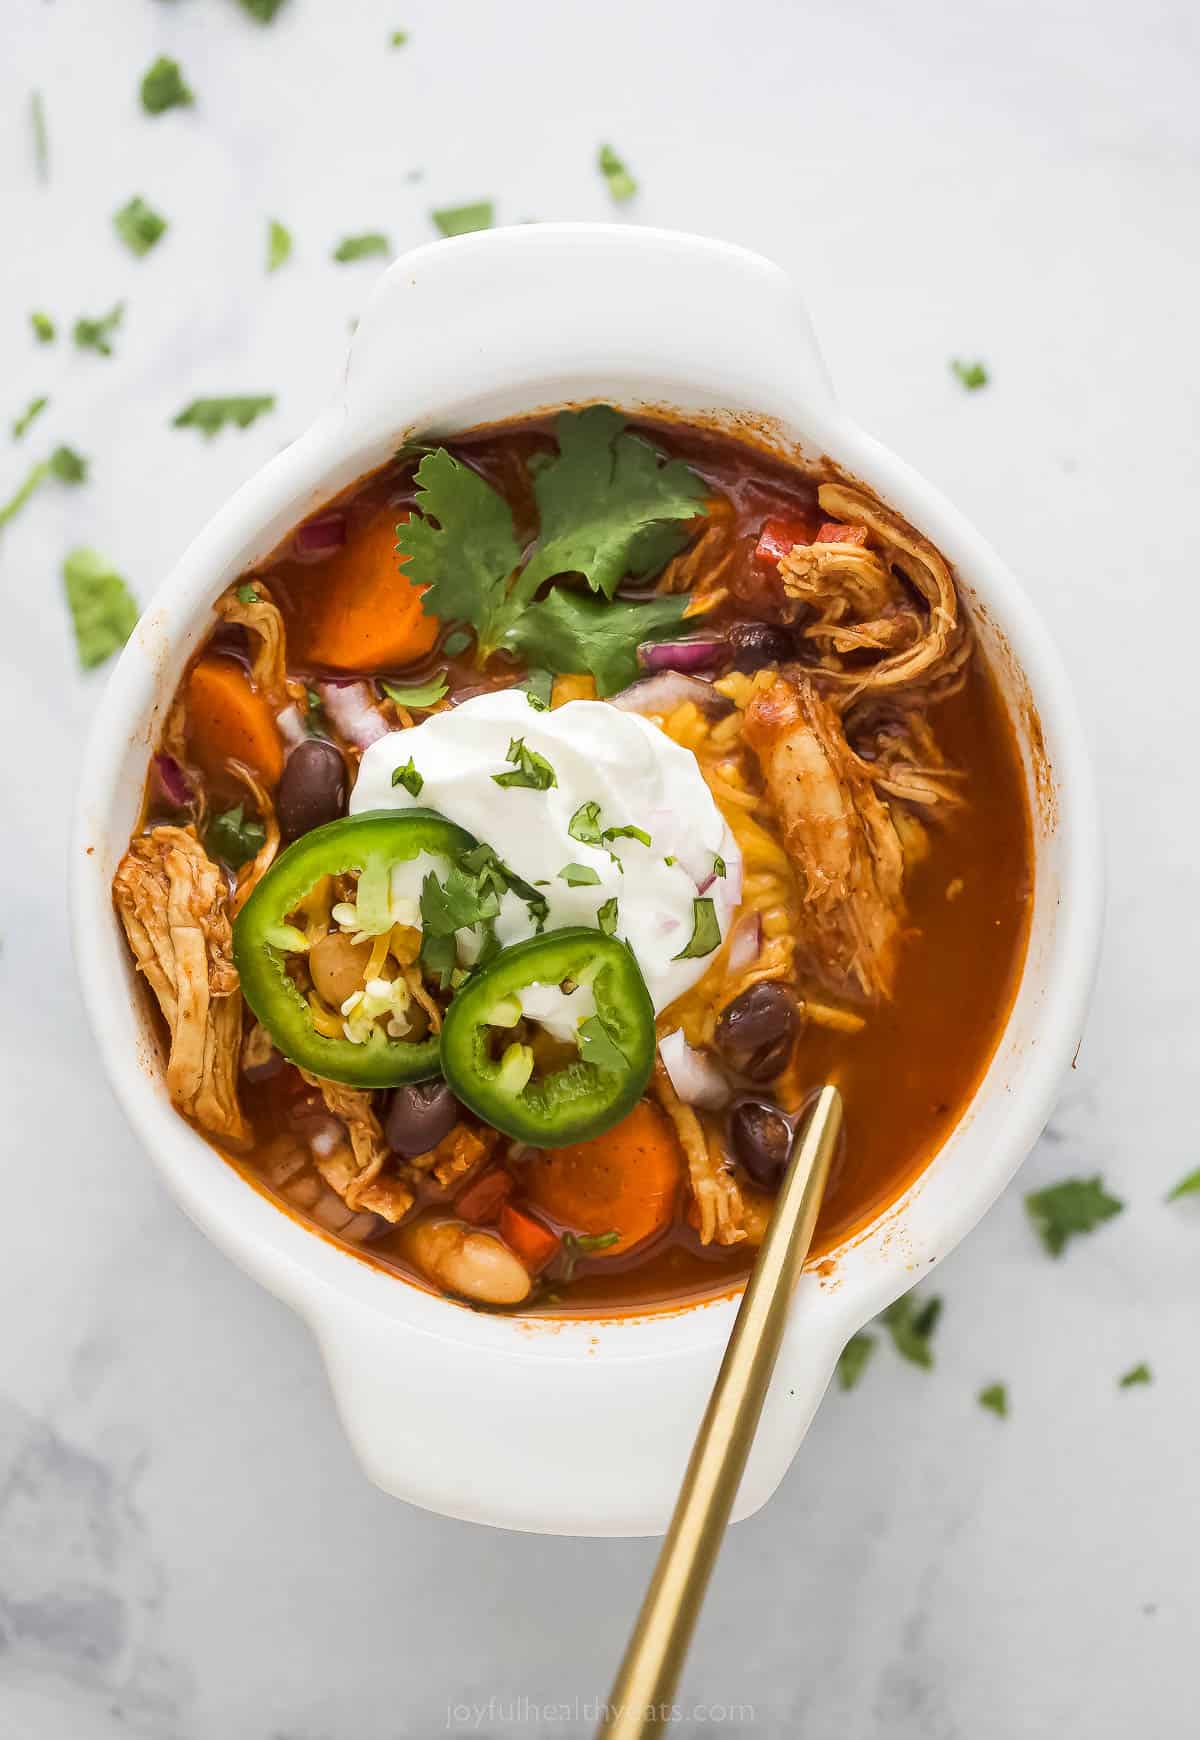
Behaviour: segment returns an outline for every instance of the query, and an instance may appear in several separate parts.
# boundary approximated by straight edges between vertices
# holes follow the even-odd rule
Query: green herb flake
[[[412,756],[405,766],[394,769],[390,783],[394,787],[402,787],[414,798],[418,796],[424,785],[423,776],[416,770]]]
[[[526,676],[515,685],[516,689],[525,693],[528,703],[537,711],[545,711],[549,709],[553,690],[553,674],[547,670],[534,669],[527,672]]]
[[[11,498],[0,507],[0,528],[11,521],[45,482],[52,478],[67,484],[80,484],[86,479],[87,462],[73,450],[64,445],[54,450],[47,460],[40,461],[31,466],[24,479]]]
[[[721,944],[721,934],[713,900],[707,897],[698,897],[693,900],[693,932],[688,944],[673,959],[678,960],[704,957],[710,954]]]
[[[34,162],[38,178],[43,184],[48,183],[50,172],[48,131],[43,98],[39,89],[31,91],[30,104],[30,116],[33,140]]]
[[[70,552],[64,562],[63,575],[68,606],[73,623],[80,666],[88,670],[102,663],[125,644],[137,622],[139,609],[123,578],[115,572],[110,563],[93,549],[77,548]]]
[[[624,825],[605,828],[601,838],[606,845],[616,839],[627,838],[635,839],[648,849],[652,844],[652,837],[648,832],[634,825]]]
[[[544,790],[557,786],[557,777],[550,763],[542,755],[528,749],[523,738],[511,739],[506,758],[513,766],[513,771],[491,776],[496,784],[504,788],[524,788]]]
[[[354,235],[348,235],[334,248],[332,256],[335,261],[341,263],[349,263],[372,257],[385,256],[391,254],[391,245],[387,236],[380,232],[366,232]]]
[[[888,1329],[895,1349],[904,1358],[926,1370],[931,1369],[934,1363],[932,1337],[942,1311],[942,1301],[937,1295],[920,1302],[912,1292],[894,1302],[882,1315],[882,1321]]]
[[[966,362],[956,358],[950,362],[952,371],[964,388],[970,391],[978,390],[988,384],[990,376],[986,366],[980,361]]]
[[[977,1400],[980,1406],[991,1411],[1001,1418],[1008,1418],[1009,1406],[1007,1388],[1003,1382],[995,1382],[980,1390],[977,1396]]]
[[[619,905],[618,898],[614,896],[600,906],[596,915],[598,927],[602,934],[612,937],[617,930]]]
[[[604,144],[598,149],[597,166],[607,182],[610,195],[618,203],[627,201],[638,192],[638,183],[629,171],[625,163],[610,145]]]
[[[619,1242],[621,1235],[616,1229],[602,1233],[592,1234],[577,1234],[567,1231],[562,1235],[562,1263],[560,1277],[563,1283],[568,1282],[573,1278],[578,1260],[592,1253],[604,1250]]]
[[[624,1074],[628,1069],[628,1060],[612,1039],[598,1015],[594,1015],[579,1024],[577,1032],[579,1050],[582,1061],[608,1073]]]
[[[39,343],[44,344],[52,343],[56,336],[56,330],[55,323],[49,315],[41,311],[33,311],[30,316],[30,321],[35,337]]]
[[[54,449],[47,463],[49,474],[59,481],[74,485],[86,481],[88,462],[79,454],[64,444]]]
[[[390,46],[394,48],[404,47],[410,39],[410,33],[405,30],[399,29],[391,32],[389,39]]]
[[[449,690],[445,672],[438,672],[423,684],[407,686],[397,685],[384,681],[381,686],[386,694],[395,704],[408,710],[431,708],[444,699]]]
[[[293,249],[293,241],[290,231],[279,220],[271,219],[268,224],[267,258],[266,267],[267,273],[273,273],[286,263],[290,257]]]
[[[188,427],[198,429],[209,439],[228,423],[245,430],[261,415],[274,409],[276,402],[275,395],[231,396],[195,399],[172,420],[172,427],[180,428]]]
[[[265,843],[265,830],[261,821],[245,818],[243,803],[239,804],[214,817],[206,830],[205,842],[210,854],[235,871],[254,858]]]
[[[449,238],[491,228],[494,222],[494,206],[492,201],[484,200],[453,207],[433,210],[430,215],[435,226],[443,237]]]
[[[272,23],[285,0],[240,0],[243,10],[258,22],[264,24]]]
[[[20,440],[40,413],[49,403],[48,397],[43,395],[32,399],[22,414],[13,421],[12,428],[12,435],[14,440]]]
[[[259,602],[259,595],[252,585],[247,582],[238,586],[236,593],[238,601],[245,605],[250,605]]]
[[[723,879],[727,877],[727,867],[725,861],[721,855],[714,855],[714,859],[713,872],[716,877]]]
[[[446,636],[441,649],[444,655],[449,658],[456,657],[468,649],[471,643],[471,636],[469,632],[459,629],[452,631]]]
[[[1172,1189],[1165,1199],[1170,1202],[1200,1193],[1200,1167],[1184,1176]]]
[[[453,933],[437,934],[426,926],[423,930],[420,952],[421,965],[428,976],[437,980],[441,990],[449,989],[457,969],[457,949]]]
[[[688,604],[687,595],[667,596],[643,602],[589,598],[563,588],[554,588],[545,599],[525,609],[503,632],[503,645],[560,672],[591,671],[601,697],[612,695],[629,686],[638,675],[637,647],[644,642],[671,637],[678,629]]]
[[[82,316],[76,320],[73,330],[73,338],[76,346],[82,349],[92,349],[106,357],[112,357],[112,337],[123,321],[124,303],[119,301],[108,314],[94,319]]]
[[[1117,1386],[1123,1389],[1152,1383],[1153,1379],[1151,1369],[1147,1363],[1142,1362],[1132,1368],[1120,1377]]]
[[[1097,1227],[1123,1210],[1124,1202],[1106,1193],[1100,1174],[1088,1179],[1074,1177],[1025,1196],[1025,1205],[1032,1223],[1046,1250],[1053,1256],[1060,1255],[1072,1237],[1094,1231]]]
[[[858,1332],[845,1345],[837,1362],[836,1375],[839,1386],[844,1392],[853,1389],[859,1382],[876,1349],[876,1337],[864,1332]]]
[[[576,863],[568,863],[557,873],[559,878],[572,887],[598,885],[600,881],[600,877],[594,868]]]
[[[183,78],[178,62],[168,57],[160,56],[150,67],[142,78],[140,92],[143,109],[150,115],[158,115],[174,107],[193,105],[194,94]]]
[[[568,833],[571,838],[588,845],[600,846],[602,838],[599,822],[600,814],[600,804],[595,801],[587,801],[579,807],[572,817],[568,825]]]
[[[167,220],[157,214],[140,196],[136,196],[114,214],[113,223],[117,234],[137,257],[144,257],[158,242],[168,227]]]

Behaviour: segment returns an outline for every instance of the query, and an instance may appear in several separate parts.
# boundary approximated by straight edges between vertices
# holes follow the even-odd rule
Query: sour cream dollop
[[[630,944],[658,1013],[701,978],[713,957],[676,959],[692,938],[697,897],[711,899],[723,938],[741,900],[742,865],[738,847],[691,754],[645,718],[596,701],[574,701],[554,710],[537,710],[520,689],[481,694],[418,725],[380,738],[365,750],[349,803],[350,812],[420,807],[435,810],[492,847],[513,872],[538,888],[549,904],[546,931],[573,925],[597,926],[599,909],[617,899],[616,935]],[[494,775],[512,773],[509,745],[517,739],[551,765],[557,782],[546,789],[496,785]],[[651,836],[648,848],[635,838],[616,838],[599,847],[571,837],[571,819],[589,802],[598,805],[600,829],[635,826]],[[505,947],[536,933],[527,904],[509,891],[495,925],[500,943]],[[411,762],[423,781],[417,797],[392,782],[393,772]],[[592,870],[598,880],[572,885],[562,874],[570,865]]]

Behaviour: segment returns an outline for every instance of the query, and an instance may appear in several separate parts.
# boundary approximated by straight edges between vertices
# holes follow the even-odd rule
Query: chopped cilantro
[[[953,359],[950,366],[956,377],[967,390],[976,390],[988,384],[989,374],[985,365],[980,361],[967,363],[959,359]]]
[[[634,825],[624,825],[606,828],[603,832],[602,839],[606,845],[611,841],[622,838],[631,838],[637,840],[644,846],[648,848],[652,845],[652,836],[644,830]]]
[[[156,245],[168,227],[167,220],[153,210],[140,196],[136,196],[114,214],[113,223],[118,235],[136,256],[143,257]]]
[[[621,1233],[615,1229],[603,1233],[593,1234],[577,1234],[567,1231],[562,1235],[562,1254],[561,1281],[566,1282],[573,1278],[578,1258],[610,1247],[620,1241]]]
[[[523,738],[511,739],[506,758],[513,766],[513,771],[492,776],[495,783],[504,788],[518,787],[539,790],[545,790],[557,785],[557,778],[552,766],[543,756],[527,748]]]
[[[45,481],[52,478],[67,484],[80,484],[86,479],[87,462],[69,447],[61,446],[54,450],[48,459],[35,463],[11,498],[0,506],[0,528],[12,520]]]
[[[628,686],[638,676],[637,646],[644,642],[667,638],[677,631],[688,602],[687,595],[667,596],[643,602],[589,598],[563,588],[552,588],[546,598],[524,610],[503,633],[503,644],[560,672],[588,670],[594,675],[599,696],[609,696]]]
[[[1148,1363],[1142,1362],[1132,1368],[1119,1378],[1119,1388],[1126,1388],[1152,1383],[1152,1373]]]
[[[594,868],[576,863],[569,863],[558,872],[559,879],[564,880],[568,886],[586,886],[599,884],[600,879],[598,874]]]
[[[379,232],[368,232],[344,237],[333,251],[333,259],[340,263],[348,263],[375,256],[391,254],[391,245],[387,236]]]
[[[214,817],[206,830],[205,842],[210,854],[235,871],[255,857],[265,842],[265,830],[261,821],[245,819],[243,803],[239,804]]]
[[[638,192],[638,184],[623,161],[609,144],[604,144],[599,149],[597,161],[599,170],[606,179],[611,197],[617,202],[625,202]]]
[[[471,643],[471,636],[467,631],[455,629],[447,635],[442,646],[442,652],[448,657],[454,657],[467,649]]]
[[[698,897],[693,900],[693,932],[688,944],[673,959],[678,960],[704,957],[711,953],[720,945],[721,937],[719,922],[716,915],[714,902],[709,897]]]
[[[624,1054],[612,1039],[598,1015],[593,1015],[578,1025],[578,1043],[581,1059],[602,1071],[621,1074],[628,1070],[629,1064]]]
[[[573,815],[568,825],[568,835],[581,843],[599,846],[602,838],[599,824],[600,804],[594,800],[583,803]]]
[[[527,672],[526,676],[514,686],[525,693],[528,703],[538,711],[545,711],[549,709],[553,687],[553,674],[547,670],[534,669]]]
[[[246,12],[260,23],[267,24],[272,22],[285,0],[240,0],[241,5]]]
[[[600,906],[596,913],[598,927],[604,935],[611,936],[615,934],[618,921],[618,913],[619,905],[618,898],[614,896]]]
[[[30,321],[36,338],[39,343],[45,344],[53,342],[56,336],[56,330],[55,323],[49,315],[41,311],[33,311],[30,316]]]
[[[409,32],[405,30],[399,29],[391,32],[389,40],[392,47],[401,47],[407,44],[409,40]]]
[[[259,595],[252,585],[247,583],[238,586],[236,593],[238,601],[245,605],[250,605],[259,601]]]
[[[727,867],[725,861],[721,855],[717,854],[714,857],[713,873],[717,877],[723,879],[727,877]]]
[[[882,1315],[882,1320],[888,1329],[895,1349],[901,1356],[924,1369],[931,1369],[933,1365],[932,1337],[941,1314],[942,1304],[940,1297],[934,1295],[921,1303],[913,1293],[909,1293],[894,1302]]]
[[[142,78],[140,90],[142,106],[148,114],[158,115],[176,106],[190,106],[194,101],[194,94],[184,80],[178,62],[168,57],[160,56],[150,67]]]
[[[70,484],[78,484],[86,481],[87,469],[87,461],[71,448],[61,445],[53,451],[48,462],[49,474],[59,481]]]
[[[40,413],[49,403],[48,397],[43,395],[32,399],[23,413],[12,423],[12,435],[14,440],[20,440]]]
[[[431,977],[436,977],[443,991],[450,986],[458,965],[456,944],[453,933],[437,934],[426,925],[423,929],[420,956],[422,966]]]
[[[424,782],[423,777],[416,769],[411,755],[408,762],[405,766],[394,769],[390,783],[394,787],[401,786],[414,798],[418,796],[423,787]]]
[[[427,709],[441,701],[448,693],[448,684],[444,672],[438,672],[423,684],[406,686],[397,685],[384,681],[382,685],[383,690],[396,705],[408,709]]]
[[[73,623],[80,666],[88,669],[100,664],[124,645],[137,622],[139,610],[123,578],[115,572],[108,561],[91,548],[77,548],[69,553],[64,562],[63,574],[67,601]]]
[[[1007,1418],[1009,1411],[1008,1397],[1006,1385],[1000,1382],[996,1382],[985,1387],[978,1393],[977,1400],[980,1406],[993,1412],[1000,1418]]]
[[[172,428],[190,427],[198,429],[207,437],[213,436],[229,422],[242,429],[252,424],[259,415],[274,409],[276,402],[274,395],[237,395],[224,397],[198,398],[185,407],[172,421]]]
[[[49,179],[49,145],[44,103],[40,90],[35,89],[31,92],[30,103],[30,112],[33,140],[35,166],[39,180],[45,184]]]
[[[292,253],[293,243],[290,231],[279,220],[271,219],[268,224],[267,269],[268,273],[272,273],[286,263]]]
[[[1025,1196],[1025,1206],[1032,1222],[1047,1251],[1054,1256],[1060,1255],[1072,1236],[1090,1232],[1123,1210],[1124,1203],[1104,1191],[1101,1175],[1089,1179],[1071,1178]]]
[[[431,212],[432,221],[443,237],[453,237],[493,227],[495,209],[491,200],[470,203],[455,207],[437,209]]]
[[[1186,1175],[1175,1185],[1166,1198],[1168,1202],[1177,1200],[1191,1195],[1200,1193],[1200,1167]]]
[[[124,307],[123,302],[118,302],[107,315],[95,319],[81,316],[76,320],[73,330],[74,343],[81,349],[93,349],[107,358],[113,355],[111,342],[113,335],[122,322]]]
[[[843,1349],[837,1363],[836,1374],[839,1386],[843,1391],[853,1389],[860,1380],[876,1348],[876,1338],[870,1334],[859,1332],[852,1336]]]

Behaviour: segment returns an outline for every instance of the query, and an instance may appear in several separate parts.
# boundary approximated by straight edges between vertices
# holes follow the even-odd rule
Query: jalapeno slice
[[[431,810],[369,811],[314,829],[286,849],[259,883],[233,924],[233,951],[246,1001],[284,1056],[320,1077],[368,1089],[429,1077],[440,1072],[438,1035],[413,1040],[388,1033],[388,1026],[403,1025],[403,1014],[381,1024],[366,1003],[358,1041],[345,1037],[342,1008],[331,1009],[300,984],[290,967],[303,964],[312,938],[295,920],[324,878],[358,875],[354,904],[361,935],[372,938],[391,934],[391,869],[427,852],[451,864],[477,844],[470,834]]]
[[[634,956],[623,943],[587,927],[570,927],[538,936],[504,949],[461,989],[444,1017],[441,1052],[443,1073],[457,1097],[492,1126],[534,1147],[557,1147],[596,1136],[626,1116],[645,1089],[653,1064],[656,1043],[653,1005]],[[537,1070],[534,1049],[506,1036],[521,1016],[520,992],[534,985],[587,988],[596,1007],[579,1028],[579,1056],[545,1072]]]

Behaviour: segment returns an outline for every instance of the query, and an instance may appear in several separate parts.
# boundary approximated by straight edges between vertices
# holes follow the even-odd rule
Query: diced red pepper
[[[824,522],[820,527],[814,541],[818,543],[845,543],[863,545],[867,542],[868,532],[866,526],[846,524],[837,522]]]
[[[767,519],[762,528],[754,553],[757,560],[776,566],[797,544],[806,545],[811,542],[811,526],[803,521],[778,518]]]
[[[454,1201],[454,1208],[459,1217],[477,1225],[488,1224],[495,1221],[514,1186],[512,1175],[501,1167],[491,1167],[470,1181]]]
[[[561,1242],[559,1235],[529,1213],[506,1202],[500,1210],[499,1227],[500,1235],[533,1275],[539,1273],[557,1252]]]

